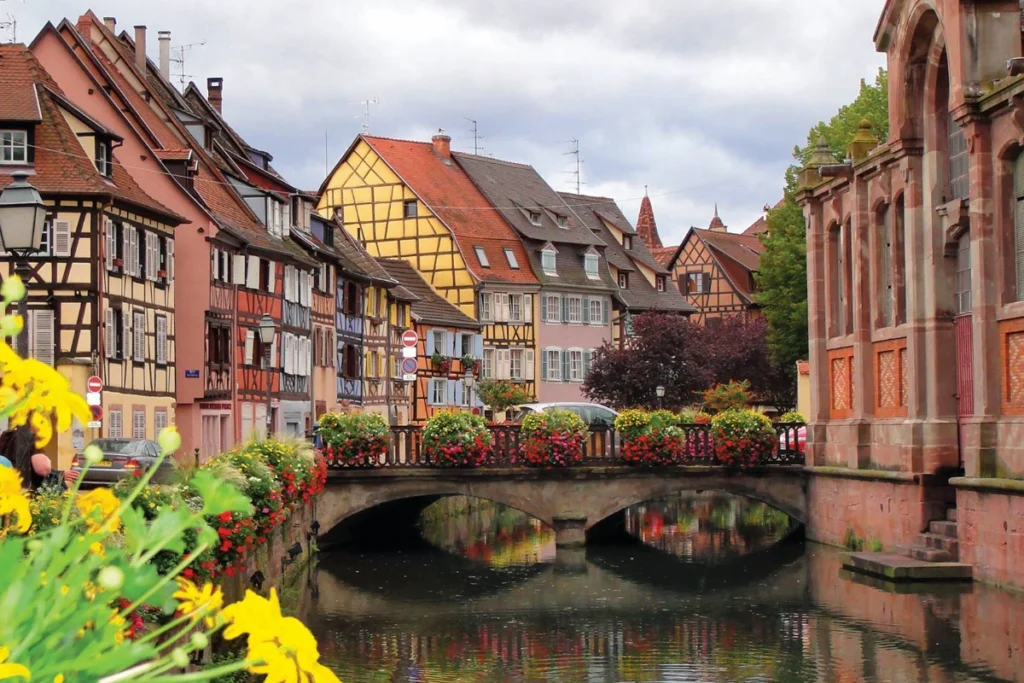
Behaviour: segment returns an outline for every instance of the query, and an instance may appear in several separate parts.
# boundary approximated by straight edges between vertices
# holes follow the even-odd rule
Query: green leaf
[[[133,602],[139,599],[148,592],[151,588],[159,583],[162,579],[153,563],[148,563],[127,571],[124,585],[122,589],[122,596],[129,601]],[[162,590],[146,599],[146,603],[162,605],[168,599],[175,588],[174,583],[169,583],[165,585],[168,590]]]
[[[126,545],[129,552],[133,554],[139,554],[146,543],[147,535],[147,529],[143,513],[135,508],[129,507],[122,514],[121,518]]]
[[[227,512],[251,513],[252,509],[249,499],[230,484],[219,480],[210,472],[205,470],[200,470],[195,475],[192,481],[193,486],[203,499],[204,503],[203,513],[207,515],[217,515]]]
[[[150,525],[146,539],[146,548],[164,542],[163,549],[181,555],[185,550],[184,531],[192,514],[187,508],[163,508]],[[174,539],[169,542],[165,539]]]

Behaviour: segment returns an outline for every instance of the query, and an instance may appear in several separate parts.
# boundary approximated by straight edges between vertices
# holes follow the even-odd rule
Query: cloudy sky
[[[363,99],[380,98],[369,115],[372,134],[424,140],[443,127],[458,150],[473,151],[470,117],[477,120],[483,153],[534,165],[556,190],[575,190],[570,140],[579,139],[585,193],[613,196],[632,219],[648,185],[663,240],[676,243],[690,225],[706,226],[717,201],[723,221],[738,231],[755,221],[764,204],[777,201],[793,145],[803,140],[809,127],[855,97],[860,78],[870,78],[884,62],[870,40],[884,0],[275,0],[175,0],[171,2],[98,0],[91,6],[98,16],[116,16],[119,30],[148,25],[150,57],[157,58],[156,31],[172,30],[172,45],[206,42],[186,51],[185,74],[202,85],[209,76],[224,77],[224,115],[250,143],[273,153],[276,167],[294,184],[313,189],[324,177],[325,149],[332,165],[362,127]],[[78,17],[89,5],[67,0],[0,0],[0,11],[17,17],[19,41],[29,42],[44,22]]]

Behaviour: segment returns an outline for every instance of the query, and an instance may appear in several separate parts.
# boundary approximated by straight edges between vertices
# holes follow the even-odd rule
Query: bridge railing
[[[391,430],[391,442],[387,452],[375,465],[383,468],[427,468],[432,467],[422,453],[422,426],[393,426]],[[622,437],[611,425],[594,424],[590,428],[590,435],[585,445],[583,465],[615,465],[621,463]],[[513,467],[525,465],[521,455],[520,428],[519,424],[496,424],[489,427],[492,438],[492,455],[481,467]],[[778,447],[759,464],[770,465],[798,465],[804,463],[805,425],[798,423],[778,423],[773,426],[778,436]],[[680,465],[719,465],[709,425],[695,424],[682,427],[686,434],[686,453]],[[339,463],[331,467],[345,467]]]

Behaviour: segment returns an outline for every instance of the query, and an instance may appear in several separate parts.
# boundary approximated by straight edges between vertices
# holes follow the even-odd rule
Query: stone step
[[[957,522],[957,507],[950,507],[952,508],[947,508],[946,513],[946,520],[952,522]]]
[[[952,555],[948,551],[915,546],[911,546],[908,550],[908,555],[910,558],[926,562],[934,562],[945,563],[954,561]]]
[[[971,580],[972,566],[953,562],[945,563],[927,561],[923,562],[904,555],[891,553],[850,553],[843,556],[842,561],[845,568],[849,570],[879,577],[895,582]]]
[[[932,521],[929,525],[929,532],[933,534],[945,536],[951,538],[956,539],[958,535],[957,530],[957,523],[950,521]]]
[[[955,559],[958,555],[958,541],[949,537],[928,533],[918,534],[916,546],[930,549],[943,550],[950,553]]]

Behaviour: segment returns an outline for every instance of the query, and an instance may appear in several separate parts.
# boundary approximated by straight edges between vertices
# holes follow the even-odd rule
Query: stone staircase
[[[914,545],[897,549],[900,553],[917,560],[929,562],[957,562],[959,557],[957,534],[957,511],[955,506],[946,509],[946,519],[931,521],[927,532],[919,534]]]

